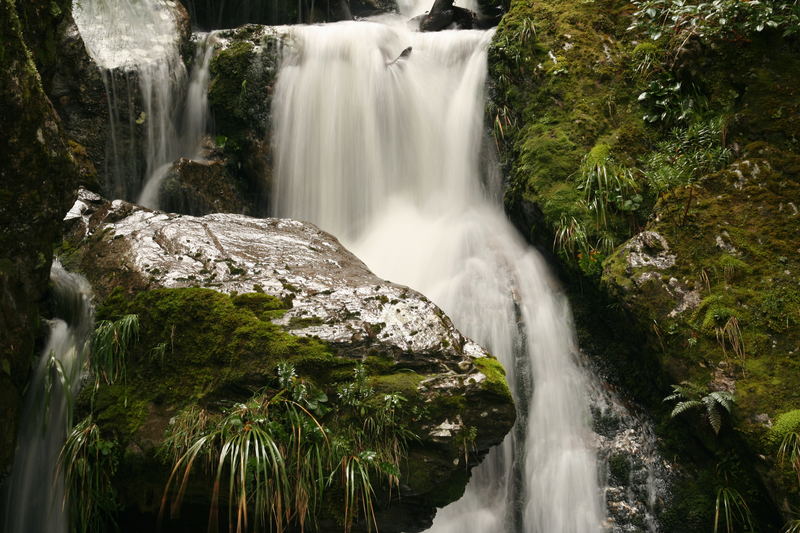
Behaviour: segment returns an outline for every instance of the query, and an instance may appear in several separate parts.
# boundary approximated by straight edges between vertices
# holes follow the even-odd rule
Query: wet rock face
[[[20,19],[35,21],[36,13],[44,12],[50,6],[41,1],[17,2],[2,0],[0,4],[0,64],[3,74],[0,78],[0,110],[3,135],[3,157],[0,161],[0,347],[0,418],[4,421],[0,433],[0,478],[4,477],[15,448],[17,417],[35,353],[41,306],[47,291],[53,244],[58,237],[61,214],[77,181],[77,173],[57,115],[45,93],[34,58],[44,64],[36,53],[37,41],[26,42],[27,31],[42,41],[41,46],[52,41],[54,33],[50,27],[43,33],[36,33],[37,27],[20,24]]]
[[[248,203],[243,192],[228,171],[225,161],[219,160],[210,160],[202,161],[180,158],[174,164],[162,183],[160,189],[159,198],[160,206],[167,211],[191,215],[200,216],[211,213],[239,213],[248,211]]]
[[[168,290],[189,292],[184,301],[276,297],[286,307],[268,321],[298,340],[297,354],[306,353],[310,345],[323,347],[324,353],[313,357],[309,376],[323,386],[335,387],[336,378],[357,361],[368,362],[372,385],[381,392],[398,392],[408,399],[409,423],[421,441],[411,444],[406,472],[401,476],[402,511],[390,510],[398,532],[422,530],[432,519],[435,504],[442,504],[442,492],[451,500],[459,496],[465,483],[464,448],[467,434],[477,450],[468,460],[475,464],[490,447],[500,443],[515,421],[514,407],[500,365],[482,348],[459,333],[445,314],[424,296],[408,288],[381,280],[332,236],[307,223],[286,219],[257,219],[235,214],[215,214],[199,217],[161,213],[121,201],[109,202],[84,190],[65,219],[68,230],[64,259],[70,267],[83,272],[94,286],[101,315],[114,302],[147,300],[151,309],[167,309]],[[273,355],[234,354],[222,356],[232,368],[216,367],[210,372],[197,370],[213,363],[193,361],[191,373],[176,367],[174,376],[167,370],[158,373],[158,382],[135,381],[148,370],[134,367],[128,377],[138,390],[153,390],[174,379],[168,391],[152,397],[143,392],[127,401],[142,405],[143,418],[135,423],[125,423],[119,438],[125,443],[132,443],[145,454],[157,446],[170,417],[186,405],[241,401],[235,394],[246,387],[265,387],[277,361]],[[200,331],[217,326],[202,320],[217,321],[200,306],[178,312],[191,317],[190,325]],[[215,355],[236,350],[229,334],[223,334]],[[247,337],[248,328],[238,327],[233,335]],[[298,372],[303,374],[307,368],[298,357]],[[182,333],[180,324],[172,332],[180,341]],[[151,465],[164,473],[164,465]],[[175,390],[193,391],[184,396]]]

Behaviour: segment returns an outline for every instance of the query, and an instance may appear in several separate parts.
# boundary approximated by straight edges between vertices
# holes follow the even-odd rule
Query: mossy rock
[[[240,215],[216,214],[200,217],[159,213],[119,201],[112,203],[82,190],[68,224],[71,229],[60,250],[65,263],[85,274],[97,292],[97,320],[116,320],[131,313],[138,316],[141,332],[128,357],[125,379],[83,391],[79,411],[91,411],[101,430],[122,451],[120,471],[130,476],[135,463],[146,470],[133,483],[148,490],[127,491],[120,480],[125,510],[137,528],[158,513],[150,494],[162,488],[171,467],[157,454],[173,416],[194,406],[218,413],[233,404],[247,400],[259,389],[277,389],[276,365],[284,360],[294,365],[298,378],[322,390],[335,408],[339,385],[350,382],[357,362],[365,365],[368,383],[380,394],[402,394],[404,424],[420,438],[409,443],[409,459],[401,464],[401,498],[387,513],[409,512],[403,526],[415,530],[427,527],[435,506],[463,491],[466,474],[513,426],[515,413],[502,368],[486,351],[462,336],[436,305],[412,290],[379,279],[331,236],[310,225],[293,220],[255,219]],[[189,505],[208,505],[208,493],[198,488]],[[390,494],[380,494],[380,501],[393,499]],[[478,450],[465,457],[464,448]]]

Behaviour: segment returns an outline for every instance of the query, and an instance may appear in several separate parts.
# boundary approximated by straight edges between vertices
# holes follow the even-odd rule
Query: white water
[[[155,209],[159,208],[159,195],[161,184],[171,168],[173,161],[179,157],[186,157],[197,160],[202,159],[201,150],[201,141],[202,137],[208,129],[209,116],[208,97],[208,89],[210,77],[210,64],[213,54],[216,41],[214,33],[199,35],[202,40],[197,47],[193,66],[189,81],[183,113],[182,127],[178,136],[174,152],[167,162],[158,167],[145,183],[137,201],[141,205]]]
[[[276,165],[275,213],[312,221],[339,237],[380,276],[415,287],[441,306],[463,332],[484,345],[503,362],[518,399],[520,417],[516,429],[474,473],[464,498],[439,512],[431,532],[474,532],[587,533],[600,530],[605,518],[588,408],[588,377],[579,365],[569,307],[539,254],[524,243],[505,217],[481,165],[486,156],[483,122],[486,52],[491,32],[466,31],[425,34],[410,32],[401,21],[394,25],[363,22],[292,28],[273,102]],[[394,61],[408,45],[414,48],[408,57]]]
[[[107,94],[110,123],[109,149],[106,158],[107,191],[112,197],[133,200],[152,208],[158,208],[158,190],[173,161],[179,157],[197,157],[200,137],[205,133],[207,118],[207,92],[211,51],[210,39],[204,39],[198,50],[192,75],[188,80],[185,66],[180,55],[176,0],[73,0],[73,15],[88,52],[102,71]],[[138,163],[144,160],[144,168]]]
[[[77,392],[86,343],[92,323],[90,286],[83,277],[66,272],[55,260],[51,272],[51,282],[61,318],[51,321],[48,342],[39,359],[26,395],[18,435],[18,443],[11,475],[7,482],[6,515],[3,531],[7,533],[66,533],[68,525],[67,513],[63,506],[63,481],[57,474],[58,458],[68,430],[71,426],[67,397]],[[56,365],[62,370],[68,390],[63,389]]]

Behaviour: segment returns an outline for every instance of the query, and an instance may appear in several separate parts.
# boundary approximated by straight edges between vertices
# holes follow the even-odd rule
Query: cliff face
[[[724,4],[725,14],[703,13],[711,22],[692,23],[693,12],[676,4],[595,2],[579,3],[515,1],[498,29],[490,54],[491,91],[490,114],[508,182],[506,210],[529,239],[553,250],[572,289],[583,344],[631,395],[648,406],[659,422],[663,446],[682,456],[688,466],[675,486],[676,504],[663,520],[670,531],[693,531],[711,527],[716,490],[733,486],[744,496],[763,528],[778,528],[782,520],[774,515],[796,506],[799,487],[790,467],[777,460],[781,437],[798,429],[797,351],[800,346],[800,310],[797,279],[798,223],[798,78],[796,22],[788,7],[776,5],[771,25],[756,24],[757,11],[739,12],[736,3]],[[674,404],[661,402],[675,383],[696,387],[698,400],[714,392],[733,392],[736,404],[718,434],[699,412],[668,416]],[[676,24],[658,25],[662,15]]]
[[[0,472],[6,471],[14,451],[17,420],[23,390],[26,385],[37,344],[40,306],[47,289],[53,244],[58,240],[64,211],[69,205],[72,188],[77,184],[77,172],[67,144],[62,134],[58,118],[45,92],[38,69],[50,70],[55,60],[52,45],[56,28],[50,24],[69,3],[31,1],[17,4],[10,0],[3,0],[0,4],[0,65],[4,73],[0,85],[4,143],[4,155],[0,168],[0,320],[0,412],[5,423],[0,431]],[[24,30],[19,18],[29,22]]]

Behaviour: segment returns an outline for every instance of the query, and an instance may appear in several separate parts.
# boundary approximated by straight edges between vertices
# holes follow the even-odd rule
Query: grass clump
[[[72,428],[58,458],[58,470],[64,477],[64,505],[68,507],[71,531],[81,533],[104,531],[110,526],[117,527],[114,518],[118,505],[112,479],[117,469],[118,463],[114,442],[104,439],[91,414]]]
[[[310,383],[299,378],[291,364],[281,363],[278,367],[278,389],[262,389],[249,400],[217,413],[193,407],[182,412],[174,420],[161,451],[174,464],[162,501],[162,511],[171,492],[173,496],[172,511],[179,509],[194,467],[200,463],[212,481],[212,493],[208,527],[215,528],[219,524],[218,510],[221,499],[228,502],[228,527],[232,532],[303,529],[315,519],[323,499],[329,492],[336,492],[342,504],[340,516],[344,532],[350,531],[360,517],[367,530],[377,529],[374,508],[374,480],[383,480],[391,488],[399,484],[400,461],[405,457],[407,441],[415,437],[400,421],[400,410],[405,398],[396,394],[379,395],[368,385],[364,366],[356,366],[352,381],[339,386],[337,404],[328,406],[328,397]]]

